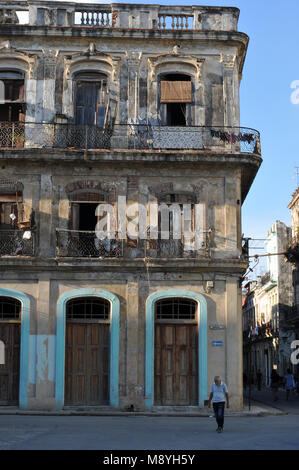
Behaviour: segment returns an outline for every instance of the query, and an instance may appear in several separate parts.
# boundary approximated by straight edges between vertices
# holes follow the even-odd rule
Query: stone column
[[[225,378],[228,388],[230,399],[230,404],[233,411],[242,409],[243,405],[243,376],[242,372],[243,366],[242,335],[242,317],[241,298],[238,278],[228,278],[226,284],[226,303],[227,321],[226,344],[226,378]]]
[[[45,170],[41,176],[40,185],[39,210],[39,221],[38,221],[40,229],[39,231],[40,235],[39,246],[39,256],[42,258],[46,258],[51,257],[55,255],[55,246],[51,246],[51,238],[52,216],[52,181],[51,174]]]
[[[234,78],[236,59],[235,55],[226,55],[222,54],[221,57],[221,61],[223,64],[223,81],[224,103],[224,126],[235,126],[236,112]]]
[[[44,67],[43,74],[44,78],[43,83],[43,121],[48,122],[52,122],[55,114],[55,87],[56,71],[57,59],[59,51],[54,49],[44,49],[43,52],[44,56],[43,57]]]
[[[134,120],[135,123],[139,116],[139,70],[142,53],[136,52],[127,52],[126,55],[127,55],[128,77],[128,119]]]
[[[126,366],[127,374],[127,404],[129,407],[133,405],[135,410],[141,410],[144,406],[144,389],[142,385],[139,385],[139,368],[142,363],[139,357],[139,334],[140,336],[139,327],[139,287],[137,282],[128,282],[127,285],[127,357],[127,368]]]
[[[238,249],[238,242],[237,237],[239,232],[238,231],[239,227],[237,226],[238,222],[237,213],[240,209],[240,205],[237,204],[239,189],[238,184],[236,187],[236,178],[238,178],[238,174],[232,174],[232,177],[225,177],[225,231],[226,249],[227,257],[237,257],[240,255],[240,251]]]
[[[53,409],[55,404],[54,391],[54,375],[55,353],[55,336],[50,334],[50,279],[48,273],[40,273],[37,296],[37,325],[36,348],[36,392],[35,403],[32,404],[35,409]]]

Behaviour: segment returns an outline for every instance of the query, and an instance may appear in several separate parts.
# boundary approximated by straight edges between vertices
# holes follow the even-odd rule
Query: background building
[[[256,281],[252,281],[246,284],[247,292],[246,298],[243,303],[244,370],[248,375],[251,370],[251,376],[256,380],[256,372],[260,369],[263,375],[263,381],[264,385],[270,385],[271,371],[273,367],[277,368],[279,375],[284,376],[288,367],[292,368],[291,359],[292,348],[291,344],[295,337],[292,325],[289,322],[289,317],[292,306],[292,275],[289,263],[286,263],[284,256],[285,248],[290,240],[291,230],[283,223],[277,220],[268,232],[265,242],[266,250],[269,254],[267,258],[268,270],[263,276],[258,276]]]
[[[208,388],[215,374],[220,374],[229,386],[232,409],[242,409],[242,357],[241,278],[248,264],[242,251],[241,207],[261,163],[259,132],[239,126],[239,87],[248,41],[246,34],[237,31],[239,9],[226,7],[180,6],[60,3],[35,1],[0,2],[0,75],[5,91],[5,100],[0,106],[1,177],[0,182],[1,223],[0,240],[0,338],[6,346],[6,363],[1,368],[1,404],[18,404],[23,408],[59,409],[65,406],[108,406],[124,409],[151,410],[161,406],[202,407],[208,396]],[[160,215],[151,221],[146,214],[146,225],[158,234],[137,239],[127,233],[117,215],[125,199],[127,204],[139,203],[148,209],[155,202],[169,207],[170,241],[163,238]],[[112,239],[98,240],[94,228],[104,214],[95,213],[100,202],[113,206],[117,229]],[[196,226],[198,246],[192,248],[193,236],[174,239],[173,222],[182,219],[186,206],[189,211],[191,228]],[[130,222],[136,214],[133,209],[128,215]]]
[[[291,211],[291,219],[292,237],[290,241],[287,246],[286,259],[291,263],[292,267],[292,278],[293,298],[293,302],[292,309],[289,314],[289,321],[293,328],[296,341],[299,340],[299,189],[298,187],[292,196],[292,199],[288,207]],[[299,369],[297,364],[295,368],[297,377],[299,375]]]

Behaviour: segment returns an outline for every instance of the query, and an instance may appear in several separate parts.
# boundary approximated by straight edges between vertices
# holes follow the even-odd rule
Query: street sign
[[[222,347],[224,343],[224,342],[219,340],[217,341],[212,341],[212,346],[215,347]]]

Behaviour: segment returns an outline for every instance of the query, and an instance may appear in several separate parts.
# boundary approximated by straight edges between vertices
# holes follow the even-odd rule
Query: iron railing
[[[64,229],[56,229],[56,238],[57,242],[56,249],[56,255],[59,257],[83,257],[110,258],[121,257],[127,254],[130,258],[134,257],[139,258],[205,258],[209,256],[209,250],[208,233],[203,236],[202,241],[195,249],[191,244],[191,240],[181,239],[177,240],[171,239],[140,239],[136,240],[128,239],[119,239],[116,234],[110,239],[101,240],[97,238],[95,231],[80,231]],[[129,249],[134,249],[136,254],[129,253]]]
[[[123,256],[123,240],[117,239],[108,239],[100,240],[96,235],[95,231],[79,231],[63,229],[56,229],[56,238],[57,242],[56,249],[56,253],[58,257],[85,257],[108,258],[117,258]]]
[[[167,126],[143,124],[116,124],[112,126],[101,127],[70,124],[18,122],[0,122],[0,148],[11,148],[15,149],[32,148],[40,148],[99,149],[105,149],[109,150],[120,149],[151,150],[207,150],[212,152],[261,154],[260,147],[260,135],[258,131],[249,128],[206,126]]]
[[[33,231],[15,230],[0,230],[0,256],[6,255],[17,256],[34,256],[35,252],[35,237]]]

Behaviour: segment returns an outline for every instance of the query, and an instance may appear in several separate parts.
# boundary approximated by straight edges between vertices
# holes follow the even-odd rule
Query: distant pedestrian
[[[260,369],[259,368],[256,374],[257,382],[257,388],[260,392],[261,390],[262,378],[262,374]]]
[[[275,369],[272,369],[271,378],[271,388],[273,392],[273,400],[276,401],[278,400],[278,392],[280,381],[280,377]]]
[[[287,373],[284,378],[285,378],[285,382],[286,398],[287,402],[288,400],[290,395],[290,391],[295,389],[295,383],[293,373],[292,375],[291,371],[289,367],[287,370]]]
[[[224,420],[224,416],[225,400],[227,405],[227,408],[229,408],[229,401],[228,390],[226,384],[222,382],[220,376],[215,376],[214,381],[211,386],[209,399],[208,403],[208,407],[211,408],[211,401],[213,401],[213,407],[215,415],[216,420],[218,425],[217,432],[220,433],[223,431]]]

